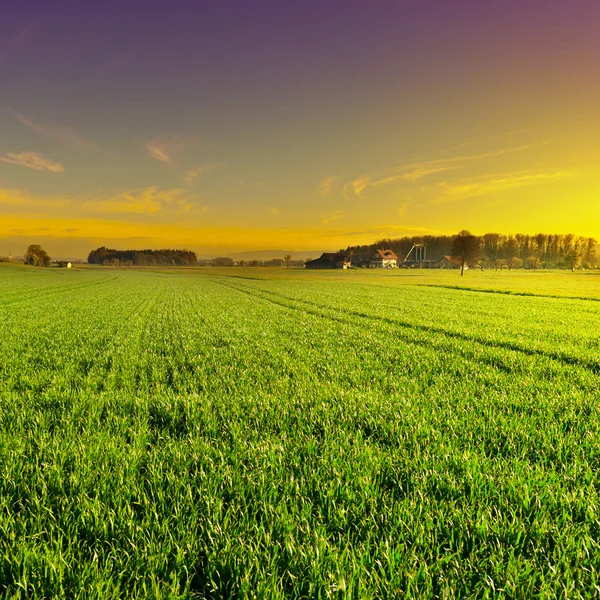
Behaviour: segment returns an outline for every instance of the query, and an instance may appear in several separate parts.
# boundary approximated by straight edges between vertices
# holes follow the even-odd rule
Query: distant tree
[[[233,266],[234,262],[232,258],[228,257],[218,257],[213,260],[214,267],[215,266]]]
[[[197,257],[194,252],[187,250],[175,250],[171,249],[155,250],[118,250],[101,247],[89,253],[88,260],[88,264],[104,264],[105,259],[110,262],[114,259],[118,259],[121,265],[126,265],[130,262],[136,266],[197,266]]]
[[[565,254],[564,261],[565,265],[573,271],[581,265],[581,254],[577,249],[572,249]]]
[[[584,259],[590,269],[596,263],[596,246],[598,242],[593,238],[588,238],[585,242]]]
[[[517,269],[523,266],[523,260],[519,257],[513,256],[508,262],[508,266],[509,270],[514,269],[512,268]]]
[[[247,262],[243,259],[242,258],[239,262],[239,266],[244,267],[246,263]]]
[[[510,264],[510,260],[518,255],[519,249],[519,242],[513,236],[509,236],[504,245],[504,253]]]
[[[504,267],[507,266],[507,261],[504,259],[496,259],[494,262],[495,269],[498,270],[503,270]]]
[[[24,263],[29,265],[41,267],[49,267],[51,260],[48,254],[42,249],[40,245],[30,245],[28,248],[24,258]]]
[[[287,269],[288,268],[289,270],[291,259],[292,261],[292,257],[290,254],[286,254],[288,255],[284,256],[284,263]]]
[[[452,247],[451,254],[460,266],[460,275],[464,275],[464,267],[470,263],[475,262],[479,258],[480,242],[479,238],[473,235],[468,230],[461,230],[454,240]]]
[[[280,267],[284,265],[284,263],[283,259],[279,258],[276,258],[272,259],[263,261],[263,266],[268,267]]]
[[[531,256],[527,258],[526,264],[528,268],[533,270],[534,271],[541,267],[541,261],[539,257],[533,256]]]

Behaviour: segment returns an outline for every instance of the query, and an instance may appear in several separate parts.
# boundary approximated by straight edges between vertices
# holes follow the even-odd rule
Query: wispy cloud
[[[52,196],[36,195],[24,190],[5,188],[0,188],[0,206],[6,213],[24,212],[30,214],[34,212],[49,218],[57,212],[68,214],[70,218],[84,218],[92,220],[101,217],[110,218],[117,216],[160,217],[160,223],[186,221],[190,218],[199,216],[209,211],[209,207],[201,204],[198,196],[190,195],[188,190],[179,188],[161,189],[156,185],[144,188],[119,190],[111,192],[99,192],[93,196],[85,198],[59,195]],[[139,219],[131,218],[130,222],[139,222]]]
[[[215,162],[205,164],[190,169],[185,173],[184,180],[186,184],[190,185],[197,179],[203,176],[203,175],[219,166],[219,163]]]
[[[14,113],[15,118],[30,129],[43,136],[57,141],[76,150],[91,151],[99,151],[100,148],[70,127],[54,123],[52,124],[42,124],[24,116],[19,113]]]
[[[524,172],[509,174],[496,174],[465,181],[455,182],[440,182],[437,186],[438,193],[432,202],[439,204],[457,201],[473,197],[484,196],[516,188],[541,184],[569,178],[576,176],[576,171],[562,170],[564,171],[536,172]]]
[[[50,210],[54,212],[58,209],[68,206],[70,200],[59,197],[55,197],[35,196],[26,191],[7,188],[0,188],[0,204],[4,209],[8,208],[19,210],[25,209],[25,212],[30,212],[31,209]]]
[[[161,162],[169,164],[175,164],[175,158],[177,154],[184,150],[188,143],[187,139],[182,136],[176,135],[165,135],[148,140],[145,145],[149,156]]]
[[[494,141],[511,137],[516,137],[525,134],[530,133],[534,130],[531,128],[522,128],[492,135],[475,140],[467,141],[459,144],[454,147],[457,148],[462,148],[470,146],[474,146],[488,143],[490,141]]]
[[[342,180],[339,176],[328,176],[323,179],[320,183],[318,187],[319,194],[323,197],[326,198],[330,196],[341,186]]]
[[[58,173],[64,172],[65,168],[61,163],[51,160],[36,152],[21,152],[19,153],[7,153],[0,156],[0,162],[27,167],[39,171],[48,171]]]
[[[424,177],[434,174],[459,168],[455,166],[423,166],[400,174],[385,176],[368,183],[374,187],[387,184],[394,183],[401,181],[408,182],[414,182]]]
[[[190,213],[206,212],[207,207],[198,205],[196,197],[188,194],[186,190],[177,188],[162,190],[155,186],[145,188],[126,190],[110,195],[86,200],[82,206],[85,210],[96,212],[115,213],[130,213],[146,215],[153,215],[168,212],[174,215],[182,215]]]
[[[370,188],[393,183],[402,182],[413,183],[428,176],[446,171],[458,169],[471,162],[517,153],[529,149],[539,147],[549,142],[545,142],[541,144],[529,144],[482,153],[476,154],[453,156],[444,158],[425,161],[408,163],[371,173],[364,174],[355,178],[348,183],[356,196],[360,198],[365,191]]]
[[[345,213],[345,211],[339,210],[338,211],[334,211],[322,216],[322,224],[326,225],[341,218]]]

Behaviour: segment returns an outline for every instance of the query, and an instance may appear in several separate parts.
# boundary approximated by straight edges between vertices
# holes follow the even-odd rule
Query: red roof
[[[382,259],[398,259],[398,256],[391,250],[387,249],[378,249],[377,252]]]

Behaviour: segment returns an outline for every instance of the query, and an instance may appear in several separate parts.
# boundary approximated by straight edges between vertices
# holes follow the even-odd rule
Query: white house
[[[369,264],[370,268],[398,268],[398,258],[396,254],[391,250],[379,249],[373,255],[370,260]]]

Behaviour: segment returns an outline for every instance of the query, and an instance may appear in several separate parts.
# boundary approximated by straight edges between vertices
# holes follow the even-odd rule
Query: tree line
[[[299,267],[304,266],[306,260],[293,260],[289,254],[281,258],[266,259],[264,260],[258,259],[246,260],[242,259],[237,261],[230,257],[218,257],[208,260],[199,260],[198,263],[201,266],[230,267],[234,266],[249,267],[284,267],[288,268],[293,267]]]
[[[597,240],[590,237],[577,236],[573,234],[523,234],[507,235],[496,233],[487,233],[481,236],[472,236],[475,240],[476,251],[469,256],[469,261],[486,268],[518,268],[522,266],[533,268],[576,268],[580,266],[587,268],[597,267]],[[403,260],[414,244],[426,244],[427,260],[439,260],[445,256],[455,256],[456,252],[454,245],[460,234],[451,236],[445,235],[406,236],[399,238],[387,238],[379,240],[373,244],[361,246],[349,246],[343,251],[351,257],[372,255],[378,248],[390,248]]]
[[[197,257],[194,252],[187,250],[166,249],[158,250],[144,249],[146,250],[118,250],[101,247],[90,252],[87,263],[92,264],[118,266],[195,266],[197,263]]]

